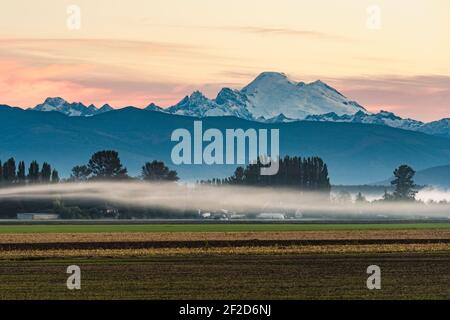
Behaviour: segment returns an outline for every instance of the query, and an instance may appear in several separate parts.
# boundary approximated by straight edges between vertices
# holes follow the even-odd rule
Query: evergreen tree
[[[147,181],[177,181],[179,180],[177,172],[169,169],[162,161],[158,161],[146,162],[142,168],[142,178]]]
[[[40,175],[41,181],[44,183],[49,183],[51,179],[52,169],[51,171],[51,166],[46,162],[44,162],[42,166],[42,169]]]
[[[59,183],[60,181],[59,175],[58,171],[54,169],[52,172],[51,177],[51,182],[54,183]]]
[[[127,177],[127,169],[123,167],[119,157],[118,152],[111,150],[107,150],[105,151],[101,151],[94,154],[89,161],[88,165],[88,169],[92,172],[94,179],[122,179]]]
[[[415,196],[417,192],[414,188],[416,187],[413,179],[415,175],[415,171],[410,167],[406,165],[402,165],[394,171],[394,175],[395,179],[391,183],[395,188],[393,195],[393,199],[396,201],[415,201]]]
[[[243,183],[245,178],[244,169],[243,167],[238,167],[235,171],[234,175],[231,178],[230,176],[229,183],[232,184],[237,184],[239,185]],[[226,179],[225,179],[226,181],[228,180]]]
[[[179,179],[177,172],[174,170],[170,170],[168,174],[167,175],[167,181],[178,181]]]
[[[28,179],[30,183],[35,183],[39,182],[40,174],[39,168],[39,164],[35,160],[31,162],[28,171]]]
[[[15,160],[14,158],[10,158],[8,161],[3,164],[3,180],[8,183],[12,183],[16,181],[17,178],[16,173],[16,165]]]
[[[165,166],[164,162],[158,161],[150,162],[145,163],[142,169],[142,176],[143,180],[148,181],[178,181],[179,179],[176,171],[172,171],[166,166]]]
[[[26,176],[25,165],[24,161],[20,161],[18,166],[17,177],[17,178],[20,183],[24,183],[26,180]]]
[[[91,175],[91,170],[85,165],[81,165],[83,166],[76,166],[72,168],[71,179],[71,180],[76,181],[84,181],[88,180],[90,175]]]

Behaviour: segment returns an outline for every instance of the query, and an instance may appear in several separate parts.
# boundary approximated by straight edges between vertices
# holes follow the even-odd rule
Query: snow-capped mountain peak
[[[366,112],[364,108],[355,102],[348,99],[336,90],[319,80],[308,84],[291,80],[283,73],[269,72],[264,72],[242,90],[248,97],[250,104],[249,110],[255,118],[261,117],[268,119],[275,117],[281,113],[289,118],[296,119],[303,119],[310,115],[323,114],[333,112],[339,115],[349,114],[353,114],[359,111]]]
[[[262,119],[273,121],[281,114],[287,119],[302,120],[308,116],[333,112],[340,116],[354,114],[359,111],[366,112],[364,108],[355,102],[348,99],[336,90],[320,80],[308,84],[291,80],[286,74],[275,72],[263,72],[241,90],[223,88],[213,100],[207,98],[201,92],[197,91],[186,97],[174,106],[165,110],[170,113],[200,117],[231,115],[249,120]]]
[[[250,120],[254,119],[253,115],[250,113],[248,108],[250,104],[247,96],[240,91],[228,88],[223,88],[218,94],[214,101],[216,105],[220,106],[224,113],[224,115],[236,116],[236,117],[245,119]]]
[[[61,108],[68,102],[63,99],[64,98],[56,97],[47,97],[43,104],[37,105],[34,109],[34,110],[41,111],[59,111],[57,110]]]
[[[180,115],[185,115],[189,116],[202,117],[208,116],[209,113],[216,107],[214,103],[206,97],[199,91],[195,91],[189,96],[184,97],[179,103],[167,109],[167,112]]]
[[[359,111],[366,112],[364,108],[355,102],[348,99],[336,90],[320,80],[308,84],[291,80],[286,74],[275,72],[263,72],[241,90],[223,88],[214,100],[210,100],[198,91],[186,97],[173,107],[168,108],[166,112],[199,117],[227,115],[232,115],[250,120],[261,119],[271,120],[276,119],[281,113],[288,119],[301,120],[308,116],[333,112],[339,115],[354,114]]]
[[[238,91],[227,88],[223,88],[219,93],[216,99],[210,100],[199,91],[195,91],[191,95],[184,98],[177,104],[166,109],[167,112],[175,114],[199,117],[222,116],[234,116],[246,119],[253,119],[252,115],[248,112],[247,107],[248,102],[245,95],[243,95]]]
[[[62,98],[58,97],[53,98],[49,97],[43,103],[36,106],[31,109],[36,111],[51,112],[59,112],[69,116],[91,116],[102,113],[112,110],[110,106],[106,104],[101,109],[97,109],[96,105],[90,104],[92,105],[86,106],[80,102],[72,103],[68,102]]]
[[[243,92],[251,92],[255,90],[255,89],[259,87],[263,87],[267,85],[296,85],[296,83],[290,80],[289,79],[286,74],[277,72],[262,72],[262,73],[258,75],[255,79],[242,89]]]

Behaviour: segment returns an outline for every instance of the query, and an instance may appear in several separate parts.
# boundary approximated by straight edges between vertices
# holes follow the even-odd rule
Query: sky
[[[28,107],[41,103],[48,97],[60,96],[67,100],[102,106],[106,102],[114,107],[133,106],[144,107],[152,102],[164,107],[174,104],[197,89],[213,99],[221,87],[242,88],[263,71],[285,72],[292,80],[308,82],[321,79],[373,112],[384,110],[392,111],[402,116],[427,121],[450,117],[450,1],[446,0],[277,0],[41,0],[37,1],[21,0],[10,1],[2,0],[0,12],[0,104]],[[71,5],[80,9],[79,20]]]

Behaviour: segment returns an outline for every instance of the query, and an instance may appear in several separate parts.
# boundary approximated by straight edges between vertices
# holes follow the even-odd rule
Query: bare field
[[[387,299],[450,299],[450,228],[414,229],[319,230],[206,232],[180,230],[176,232],[94,232],[0,233],[0,299]],[[366,268],[374,263],[382,268],[383,290],[368,291],[365,282],[367,278]],[[65,287],[66,269],[70,265],[79,265],[82,271],[82,291],[70,291]]]
[[[450,239],[450,229],[431,229],[429,230],[367,230],[363,231],[355,230],[323,231],[296,231],[274,232],[153,232],[147,233],[143,232],[131,233],[124,232],[116,233],[34,233],[0,234],[0,243],[56,243],[79,242],[91,243],[94,242],[134,242],[157,241],[225,241],[252,240],[364,240],[373,240],[426,239]]]
[[[0,260],[0,299],[210,299],[272,299],[450,299],[450,253],[436,253],[342,254],[287,254],[283,255],[266,253],[252,254],[251,249],[240,255],[233,254],[221,255],[214,254],[186,255],[133,257],[59,258],[23,260]],[[374,263],[382,268],[382,290],[369,291],[366,286],[367,275],[366,268]],[[74,264],[80,266],[82,274],[81,290],[69,291],[66,287],[66,267]]]
[[[432,229],[430,230],[350,230],[328,231],[261,232],[190,232],[110,233],[70,233],[0,234],[0,259],[17,259],[53,257],[130,257],[188,255],[217,254],[221,255],[270,254],[282,255],[291,254],[332,253],[366,253],[407,252],[441,252],[450,251],[450,230]]]

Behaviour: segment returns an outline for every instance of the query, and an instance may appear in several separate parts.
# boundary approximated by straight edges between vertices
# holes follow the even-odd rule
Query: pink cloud
[[[0,50],[0,103],[24,107],[33,106],[43,101],[48,96],[60,96],[69,101],[80,101],[86,104],[93,103],[97,105],[108,103],[115,107],[130,106],[144,107],[153,102],[163,106],[172,105],[194,90],[199,89],[198,85],[192,84],[178,83],[168,78],[162,79],[156,75],[131,69],[126,65],[109,61],[98,60],[98,55],[112,51],[127,54],[136,59],[159,57],[169,58],[174,57],[197,56],[196,48],[182,45],[150,42],[101,39],[0,39],[2,46]],[[81,47],[82,57],[77,54]],[[208,86],[207,91],[211,91]]]
[[[210,97],[214,97],[222,86],[240,87],[236,84],[224,84],[221,80],[230,78],[226,73],[217,75],[217,82],[208,84],[184,83],[170,81],[149,75],[139,74],[119,66],[104,65],[88,61],[59,57],[57,53],[42,49],[37,54],[36,47],[29,48],[29,42],[18,41],[14,50],[7,46],[0,49],[0,103],[23,107],[30,107],[42,102],[48,96],[60,96],[69,101],[78,101],[88,104],[92,103],[98,106],[108,103],[114,107],[133,106],[144,107],[153,102],[164,107],[172,105],[194,90],[200,90]],[[348,97],[357,101],[371,111],[377,112],[382,109],[395,112],[401,116],[427,121],[450,117],[450,76],[428,75],[430,76],[383,76],[373,77],[327,78],[322,79],[342,92]],[[252,78],[246,73],[233,73],[233,78],[245,83],[244,78]],[[135,46],[142,45],[133,42],[120,42],[121,46]],[[181,56],[184,48],[174,47],[174,51]],[[171,50],[170,47],[156,46],[160,51]],[[148,44],[148,50],[151,51],[152,45]],[[101,42],[104,47],[110,44]],[[76,45],[69,41],[67,45]]]
[[[106,103],[119,107],[128,105],[145,106],[152,102],[164,104],[172,104],[183,95],[183,89],[176,85],[157,83],[119,80],[110,78],[106,79],[96,75],[95,68],[91,66],[82,64],[66,64],[32,65],[18,61],[10,60],[2,60],[0,64],[0,89],[1,103],[15,106],[26,107],[33,106],[43,101],[46,97],[60,96],[69,101],[80,101],[86,104],[92,103],[99,105]]]
[[[408,117],[425,121],[431,121],[450,117],[450,77],[446,76],[435,76],[431,75],[427,76],[401,77],[396,76],[349,78],[340,79],[334,78],[326,79],[329,83],[337,88],[347,96],[363,105],[370,111],[376,112],[382,109],[394,112],[404,117]]]
[[[66,79],[70,74],[87,71],[89,67],[82,65],[49,65],[37,66],[22,64],[17,61],[0,61],[0,95],[2,99],[1,103],[6,104],[23,107],[32,106],[43,101],[44,98],[50,96],[60,96],[79,101],[95,96],[99,97],[109,93],[101,88],[86,87]]]

